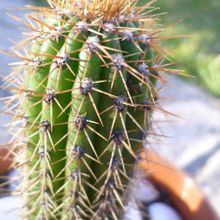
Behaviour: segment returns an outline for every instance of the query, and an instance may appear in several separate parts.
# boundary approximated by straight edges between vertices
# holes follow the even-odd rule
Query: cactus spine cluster
[[[22,21],[31,31],[29,38],[21,42],[14,48],[12,53],[22,61],[16,63],[12,74],[6,77],[5,88],[16,92],[7,102],[9,113],[14,115],[14,119],[21,119],[20,127],[13,140],[16,144],[16,167],[21,168],[22,183],[19,191],[24,198],[23,211],[23,219],[37,219],[41,220],[58,219],[66,220],[77,219],[120,219],[127,201],[129,193],[127,189],[128,181],[132,181],[132,168],[138,160],[138,153],[142,148],[152,122],[151,113],[155,106],[159,96],[155,84],[158,79],[165,84],[165,72],[177,73],[173,70],[169,70],[162,62],[167,53],[160,47],[160,34],[162,30],[157,23],[157,15],[151,1],[140,7],[135,0],[48,0],[51,8],[29,7],[33,12],[27,16],[27,21]]]

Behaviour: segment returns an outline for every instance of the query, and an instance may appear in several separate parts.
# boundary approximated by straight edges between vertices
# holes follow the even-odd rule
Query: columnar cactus
[[[143,147],[143,143],[151,126],[151,113],[158,101],[159,95],[155,85],[157,80],[166,83],[165,73],[178,73],[174,70],[170,70],[162,62],[166,56],[166,52],[160,46],[160,33],[162,29],[157,23],[158,17],[152,4],[155,1],[149,1],[145,6],[139,6],[135,0],[48,0],[51,8],[29,7],[33,12],[27,16],[27,21],[22,21],[31,31],[29,38],[16,45],[12,52],[21,62],[14,63],[15,67],[12,74],[7,77],[5,87],[16,92],[8,102],[8,112],[14,115],[15,119],[22,119],[21,127],[13,140],[16,145],[17,158],[16,167],[20,169],[23,180],[20,189],[21,194],[24,198],[23,213],[23,219],[60,219],[64,220],[77,219],[120,219],[129,196],[127,186],[133,175],[133,166],[138,160],[139,153]]]

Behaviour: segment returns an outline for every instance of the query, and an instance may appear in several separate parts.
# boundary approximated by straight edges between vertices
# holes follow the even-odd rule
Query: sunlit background
[[[163,44],[168,47],[170,54],[170,58],[178,68],[184,70],[193,77],[171,78],[169,84],[162,94],[170,98],[162,104],[167,110],[181,117],[182,118],[172,118],[171,122],[163,123],[159,123],[165,119],[160,113],[155,113],[154,117],[157,124],[165,135],[169,136],[168,140],[159,143],[155,142],[152,146],[175,164],[181,167],[191,174],[202,187],[219,213],[220,195],[220,174],[219,170],[220,164],[220,42],[219,38],[220,34],[220,29],[219,25],[220,17],[220,0],[157,0],[159,1],[155,4],[163,10],[160,11],[168,13],[161,16],[161,22],[167,29],[166,34],[177,36],[179,38],[164,41]],[[28,4],[46,5],[45,0],[0,0],[0,49],[7,49],[13,45],[13,41],[21,38],[22,29],[20,24],[9,17],[6,13],[17,14],[18,12],[11,9]],[[0,75],[7,75],[9,71],[7,63],[14,59],[0,55]],[[5,134],[4,129],[2,125],[9,120],[6,116],[1,116],[0,139],[0,143],[7,142],[8,138]],[[0,92],[0,97],[7,95],[7,92]],[[19,12],[21,16],[23,12]]]

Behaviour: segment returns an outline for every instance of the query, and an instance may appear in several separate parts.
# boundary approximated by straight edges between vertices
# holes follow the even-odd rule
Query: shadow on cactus
[[[15,167],[20,169],[21,179],[20,194],[24,198],[23,219],[120,219],[123,213],[124,208],[129,200],[129,182],[134,181],[134,167],[139,159],[139,154],[145,143],[146,138],[149,133],[154,134],[151,127],[152,121],[151,113],[155,109],[163,112],[159,105],[159,91],[156,87],[156,82],[160,81],[162,86],[166,83],[167,73],[174,74],[180,74],[178,70],[169,69],[169,63],[163,64],[167,54],[165,49],[160,47],[160,40],[167,38],[159,36],[163,29],[157,24],[158,16],[155,9],[152,5],[154,1],[150,1],[146,5],[140,6],[133,0],[97,0],[91,1],[63,0],[48,0],[50,8],[27,6],[33,12],[27,16],[27,21],[22,21],[30,30],[28,38],[18,43],[9,54],[18,58],[21,62],[16,62],[12,73],[6,77],[5,88],[15,92],[12,96],[6,98],[8,114],[14,115],[14,119],[19,121],[19,126],[14,127],[17,132],[12,141],[16,149],[16,158]]]

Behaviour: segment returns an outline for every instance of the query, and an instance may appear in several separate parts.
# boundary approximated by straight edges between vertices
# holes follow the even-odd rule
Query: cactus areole
[[[19,191],[24,201],[22,205],[22,219],[53,220],[93,219],[102,220],[120,219],[123,215],[124,208],[129,200],[128,184],[133,178],[133,167],[138,160],[138,156],[151,129],[152,119],[151,114],[153,109],[159,109],[158,103],[159,91],[155,88],[156,81],[161,81],[162,86],[166,81],[166,73],[177,73],[162,63],[167,54],[160,46],[162,28],[157,23],[158,17],[152,5],[154,1],[150,1],[143,6],[139,6],[135,0],[48,0],[50,8],[26,6],[33,11],[26,16],[26,21],[22,21],[29,29],[28,38],[18,43],[12,52],[21,61],[14,63],[13,73],[6,77],[5,88],[14,91],[8,102],[9,113],[22,122],[13,140],[16,144],[16,167],[20,169],[22,179]]]

